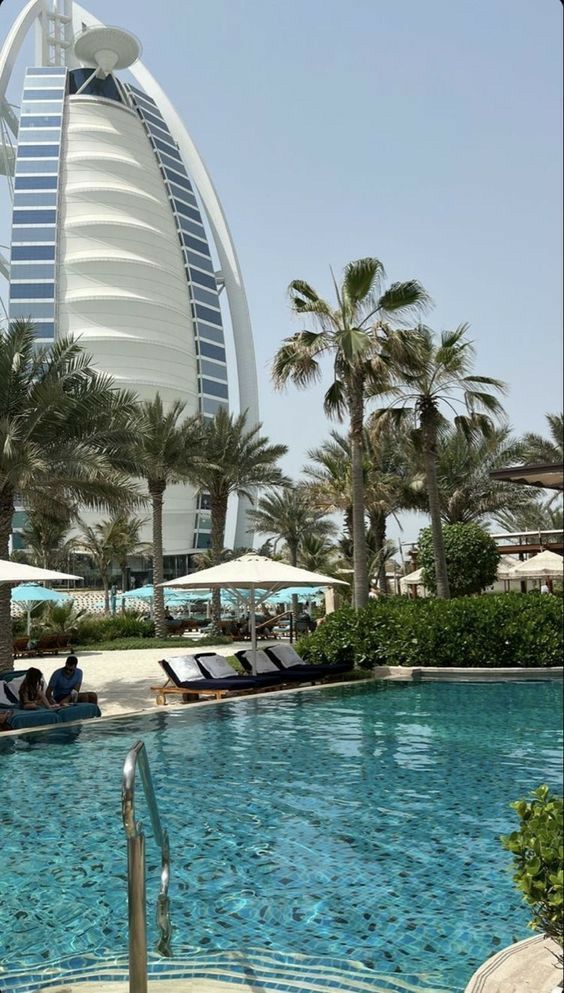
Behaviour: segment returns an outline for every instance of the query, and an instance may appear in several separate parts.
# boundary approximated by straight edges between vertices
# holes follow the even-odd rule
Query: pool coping
[[[376,666],[371,670],[367,670],[366,678],[304,685],[223,698],[219,700],[212,699],[192,701],[188,704],[180,701],[104,716],[67,722],[55,725],[51,724],[2,732],[0,740],[53,730],[84,725],[95,727],[108,722],[157,713],[184,710],[189,713],[194,708],[219,706],[252,699],[268,699],[291,694],[324,690],[337,687],[359,686],[375,681],[406,683],[413,683],[437,681],[453,682],[460,681],[539,681],[564,679],[564,667],[511,667],[497,668],[431,667]]]
[[[505,948],[486,960],[473,975],[465,989],[465,993],[557,993],[562,975],[556,961],[557,954],[562,951],[555,941],[541,934],[523,940]]]

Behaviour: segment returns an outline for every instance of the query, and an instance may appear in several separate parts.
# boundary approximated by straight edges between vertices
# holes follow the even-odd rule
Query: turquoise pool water
[[[83,727],[77,740],[51,739],[39,735],[1,744],[2,793],[0,836],[3,869],[0,886],[1,990],[22,989],[20,970],[29,970],[30,979],[51,963],[75,968],[95,956],[123,955],[126,950],[126,895],[125,846],[120,817],[121,772],[125,754],[137,738],[145,740],[163,817],[171,835],[173,866],[171,893],[176,946],[195,957],[254,947],[280,956],[302,954],[314,961],[353,960],[374,971],[374,989],[461,992],[476,966],[500,947],[526,935],[527,914],[515,892],[498,836],[514,823],[508,803],[544,781],[557,788],[562,782],[562,687],[548,682],[499,684],[366,685],[246,699],[205,708],[178,710]],[[159,865],[157,850],[148,838],[148,899],[157,895]],[[151,941],[155,941],[152,906],[149,915]]]

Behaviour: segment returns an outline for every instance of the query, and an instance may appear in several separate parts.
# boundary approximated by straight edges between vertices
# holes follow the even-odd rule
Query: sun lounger
[[[222,656],[203,652],[201,665],[196,654],[160,660],[159,664],[169,679],[164,686],[150,688],[156,695],[156,703],[160,705],[165,704],[167,695],[178,695],[186,700],[192,697],[211,697],[218,700],[230,693],[250,691],[261,688],[264,684],[256,678],[241,676],[230,666]]]
[[[240,650],[235,653],[235,657],[240,661],[246,672],[251,673],[254,661],[257,674],[257,678],[268,680],[271,684],[306,683],[316,683],[334,674],[339,674],[348,667],[338,667],[335,672],[334,666],[312,665],[307,665],[300,659],[299,664],[284,665],[270,655],[270,649],[256,651],[254,659],[252,650]],[[283,648],[287,646],[276,646]]]
[[[340,675],[352,669],[354,664],[352,660],[350,662],[314,665],[306,664],[291,645],[276,645],[265,648],[265,653],[271,661],[275,665],[283,672],[306,673],[319,676],[319,678]]]

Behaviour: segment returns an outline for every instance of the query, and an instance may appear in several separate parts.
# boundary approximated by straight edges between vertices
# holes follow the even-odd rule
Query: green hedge
[[[73,639],[73,644],[81,644],[111,641],[120,638],[150,638],[154,636],[154,622],[143,620],[138,616],[125,613],[112,616],[86,616],[78,622],[76,638]]]
[[[383,601],[372,600],[366,608],[356,611],[351,608],[344,608],[329,616],[314,633],[298,642],[297,651],[310,662],[336,662],[354,659],[355,665],[499,667],[561,665],[563,649],[562,622],[562,600],[553,596],[515,593],[503,593],[449,600],[397,598]]]

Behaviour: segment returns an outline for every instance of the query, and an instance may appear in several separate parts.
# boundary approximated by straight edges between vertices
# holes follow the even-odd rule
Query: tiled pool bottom
[[[504,945],[525,935],[527,916],[513,887],[497,836],[513,824],[507,803],[545,781],[556,787],[561,782],[562,690],[555,684],[434,684],[415,686],[363,686],[240,701],[194,711],[180,710],[83,729],[78,741],[50,741],[43,736],[30,736],[27,743],[2,742],[2,792],[0,848],[3,860],[0,913],[4,974],[0,973],[0,990],[14,989],[15,970],[29,970],[27,991],[39,972],[74,954],[77,969],[92,955],[107,960],[126,951],[125,847],[120,820],[121,769],[126,751],[138,736],[146,742],[163,816],[170,830],[173,858],[172,909],[177,949],[201,957],[258,948],[277,957],[305,955],[307,960],[357,962],[375,978],[369,989],[461,991],[479,963]],[[148,893],[151,900],[158,885],[158,858],[148,838]]]

